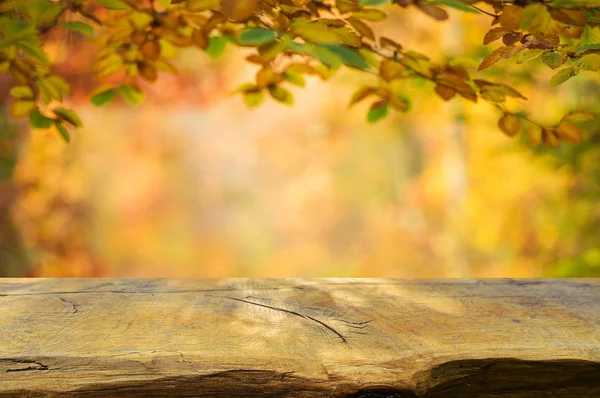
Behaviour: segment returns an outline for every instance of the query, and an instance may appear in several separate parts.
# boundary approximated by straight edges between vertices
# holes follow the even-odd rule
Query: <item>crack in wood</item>
[[[262,307],[267,308],[297,316],[306,319],[310,320],[319,324],[327,329],[336,335],[341,339],[343,343],[348,344],[347,339],[339,332],[332,327],[321,321],[311,316],[293,311],[281,308],[259,303],[243,299],[236,298],[227,296],[226,298],[237,301]]]
[[[72,306],[73,314],[75,314],[79,312],[79,307],[81,307],[77,304],[76,304],[69,300],[67,300],[61,297],[59,297],[59,301],[60,300],[65,303],[69,304]]]
[[[48,366],[43,364],[40,362],[33,360],[18,359],[8,358],[0,358],[0,362],[6,362],[24,364],[32,364],[37,365],[37,367],[29,366],[25,368],[11,369],[6,369],[6,372],[10,372],[33,371],[38,371],[49,370]]]

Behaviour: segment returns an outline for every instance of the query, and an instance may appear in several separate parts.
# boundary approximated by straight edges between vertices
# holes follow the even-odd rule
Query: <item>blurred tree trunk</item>
[[[12,207],[16,200],[17,196],[17,189],[14,184],[13,179],[13,173],[18,157],[18,139],[17,129],[9,123],[4,112],[0,112],[0,277],[9,277],[26,276],[30,267],[30,262],[18,228],[15,224],[12,214]],[[0,109],[5,110],[4,103],[0,101]]]

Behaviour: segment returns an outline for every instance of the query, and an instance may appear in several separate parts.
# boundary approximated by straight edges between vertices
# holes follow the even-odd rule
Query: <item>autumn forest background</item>
[[[367,103],[348,108],[349,99],[359,84],[373,77],[346,67],[329,82],[310,77],[305,88],[294,89],[294,106],[286,106],[269,100],[251,111],[233,91],[256,74],[257,67],[243,60],[248,51],[230,46],[217,59],[190,48],[178,54],[179,75],[161,74],[156,83],[145,85],[146,101],[136,108],[119,99],[104,107],[95,107],[88,101],[96,79],[90,71],[95,47],[74,33],[54,32],[45,49],[59,66],[59,73],[73,83],[74,94],[69,100],[86,124],[66,144],[53,129],[31,129],[27,122],[10,118],[8,108],[9,77],[0,79],[2,113],[0,119],[0,276],[83,277],[492,277],[600,276],[600,123],[590,126],[582,144],[563,143],[557,148],[532,145],[525,135],[510,139],[496,127],[500,113],[487,103],[472,104],[460,99],[445,102],[417,84],[411,89],[412,109],[370,125],[365,118]],[[492,49],[481,42],[490,25],[489,16],[451,11],[451,18],[442,24],[415,9],[389,10],[390,18],[376,24],[379,31],[437,60],[458,56],[471,72]],[[600,74],[588,72],[554,88],[548,82],[553,73],[538,60],[517,65],[504,59],[484,74],[499,81],[509,78],[528,99],[527,106],[535,118],[551,124],[573,109],[599,110]]]

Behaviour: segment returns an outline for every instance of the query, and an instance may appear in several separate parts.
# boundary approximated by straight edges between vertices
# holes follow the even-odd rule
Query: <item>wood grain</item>
[[[600,279],[540,280],[256,279],[0,279],[0,397],[198,397],[202,396],[345,397],[600,397]]]

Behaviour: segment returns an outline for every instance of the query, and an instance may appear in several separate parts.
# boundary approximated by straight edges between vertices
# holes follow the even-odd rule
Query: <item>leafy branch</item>
[[[246,60],[259,66],[254,82],[244,84],[237,90],[250,108],[259,105],[268,97],[290,106],[294,101],[288,86],[305,86],[305,75],[316,75],[327,81],[342,66],[358,69],[379,77],[379,87],[361,86],[349,102],[353,105],[368,98],[374,98],[367,115],[368,120],[374,122],[387,115],[390,108],[403,112],[410,110],[410,98],[402,91],[405,80],[424,79],[434,84],[434,92],[446,102],[458,96],[472,102],[487,101],[503,112],[498,127],[510,137],[520,132],[522,120],[540,130],[541,142],[554,147],[558,141],[580,142],[583,135],[569,124],[581,122],[568,115],[556,126],[541,126],[522,114],[508,112],[504,104],[510,98],[525,100],[524,96],[505,82],[499,83],[475,77],[464,68],[453,63],[433,64],[426,55],[405,49],[393,39],[379,36],[370,24],[387,19],[387,8],[415,8],[438,21],[449,18],[448,8],[493,16],[492,27],[482,40],[485,45],[501,40],[502,44],[482,60],[478,70],[483,71],[508,58],[523,63],[538,58],[549,68],[559,69],[549,83],[555,87],[584,71],[597,72],[600,68],[600,10],[592,0],[519,0],[498,2],[494,0],[285,0],[66,0],[59,2],[48,0],[31,0],[26,3],[11,1],[0,4],[0,72],[11,74],[16,83],[11,93],[14,98],[11,108],[14,116],[28,116],[35,128],[55,127],[64,137],[68,137],[68,129],[82,125],[78,119],[61,111],[63,97],[70,94],[70,84],[51,72],[52,65],[43,48],[46,33],[55,28],[69,29],[94,38],[100,46],[93,69],[101,83],[92,94],[91,101],[98,106],[107,104],[119,95],[135,106],[144,100],[141,81],[152,83],[163,73],[178,73],[172,61],[179,47],[197,47],[213,57],[219,56],[228,45],[255,49]],[[102,26],[101,34],[94,34],[94,29],[83,21],[59,22],[68,14]],[[117,75],[123,76],[120,83],[102,83],[108,77],[114,82]],[[587,121],[593,113],[584,112]]]

